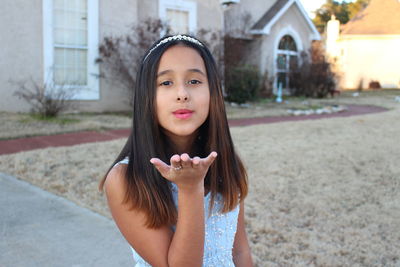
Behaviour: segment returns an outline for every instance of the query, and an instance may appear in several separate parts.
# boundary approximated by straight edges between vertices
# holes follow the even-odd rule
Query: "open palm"
[[[187,152],[181,155],[175,154],[170,159],[170,165],[157,158],[152,158],[150,161],[157,169],[164,178],[176,184],[180,188],[182,187],[189,188],[204,184],[204,179],[209,168],[214,161],[217,156],[217,153],[213,151],[206,158],[202,158],[198,157],[190,158]]]

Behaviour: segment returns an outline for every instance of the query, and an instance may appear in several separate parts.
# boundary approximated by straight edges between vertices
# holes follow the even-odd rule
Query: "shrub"
[[[260,84],[260,77],[258,69],[255,67],[247,65],[232,67],[226,74],[226,85],[227,95],[226,100],[231,102],[235,102],[241,104],[247,101],[254,100],[258,95]]]
[[[372,80],[369,84],[369,89],[381,89],[381,85],[379,81]]]
[[[60,113],[74,106],[74,104],[70,101],[75,94],[75,90],[66,86],[56,86],[51,83],[46,82],[42,84],[40,84],[31,79],[29,84],[25,81],[11,82],[17,84],[18,88],[14,95],[26,101],[31,107],[31,113],[37,114],[41,117],[45,118],[56,117]]]
[[[322,45],[318,42],[314,42],[308,55],[306,52],[301,53],[300,64],[296,66],[291,66],[290,81],[289,88],[293,88],[291,93],[295,96],[301,96],[321,98],[325,97],[329,94],[333,95],[336,88],[336,81],[337,77],[330,67],[332,67],[325,57]]]

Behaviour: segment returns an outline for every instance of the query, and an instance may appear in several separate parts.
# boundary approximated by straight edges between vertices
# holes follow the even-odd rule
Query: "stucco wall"
[[[145,20],[150,17],[158,17],[159,1],[160,0],[137,0],[138,2],[138,19],[141,21]]]
[[[223,26],[223,10],[220,1],[210,0],[196,0],[197,4],[197,25],[198,29],[202,29],[222,30]]]
[[[373,80],[379,81],[382,87],[387,88],[400,88],[400,55],[399,51],[400,43],[400,36],[352,36],[342,36],[338,44],[341,55],[339,63],[339,70],[342,76],[341,83],[341,87],[345,89],[357,89],[361,81],[364,88],[368,88],[369,82]]]
[[[0,102],[0,111],[29,111],[29,107],[24,101],[19,99],[13,95],[17,87],[13,84],[9,84],[9,80],[18,81],[28,80],[32,79],[39,82],[43,80],[43,53],[42,49],[43,45],[42,40],[42,0],[31,0],[31,1],[17,0],[13,1],[3,1],[0,10],[0,43],[2,47],[0,50],[0,81],[1,91]]]
[[[118,35],[126,33],[130,26],[131,26],[138,21],[138,0],[116,0],[110,1],[104,0],[100,0],[99,6],[100,34],[100,40],[105,36],[114,35]]]

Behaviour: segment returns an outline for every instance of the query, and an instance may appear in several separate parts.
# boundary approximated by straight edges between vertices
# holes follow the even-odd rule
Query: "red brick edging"
[[[106,141],[112,140],[129,136],[130,129],[117,129],[119,130],[101,131],[103,132],[91,131],[86,131],[69,133],[54,135],[23,138],[7,140],[0,140],[0,155],[15,153],[25,151],[50,147],[69,146],[86,143]],[[287,121],[312,120],[317,119],[337,117],[345,117],[387,111],[385,108],[373,106],[347,105],[347,110],[342,112],[329,114],[292,116],[266,117],[257,118],[235,119],[229,120],[229,124],[231,127],[240,126],[247,126],[249,125],[282,122]]]

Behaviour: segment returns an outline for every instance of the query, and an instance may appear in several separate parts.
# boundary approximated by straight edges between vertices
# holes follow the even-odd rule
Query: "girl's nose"
[[[188,101],[189,99],[189,95],[185,87],[183,86],[181,86],[181,89],[180,87],[177,93],[177,101],[182,102]]]

